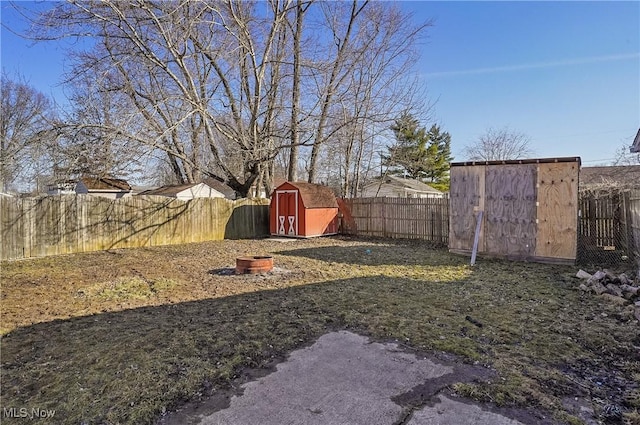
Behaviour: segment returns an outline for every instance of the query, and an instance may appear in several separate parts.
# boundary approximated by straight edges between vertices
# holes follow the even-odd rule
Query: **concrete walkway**
[[[402,350],[395,344],[380,344],[350,332],[342,331],[327,334],[319,338],[312,346],[292,352],[287,361],[277,365],[275,372],[243,385],[243,395],[231,397],[230,406],[213,413],[183,418],[178,422],[166,417],[162,424],[184,423],[204,425],[273,425],[295,424],[394,425],[398,424],[417,425],[473,424],[514,425],[523,423],[500,414],[487,411],[476,405],[465,403],[441,394],[429,393],[439,391],[448,383],[459,382],[454,366],[441,364]]]

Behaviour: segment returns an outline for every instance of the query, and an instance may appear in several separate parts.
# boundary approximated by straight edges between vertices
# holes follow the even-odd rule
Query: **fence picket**
[[[233,238],[248,238],[268,235],[268,200],[245,200],[231,201],[219,198],[200,198],[187,201],[155,196],[138,196],[113,200],[85,195],[66,195],[51,197],[25,199],[0,197],[0,260],[6,260],[109,249],[176,244]]]
[[[449,201],[445,198],[357,198],[345,199],[345,204],[349,207],[357,228],[350,232],[360,236],[366,236],[428,240],[443,245],[448,244]]]

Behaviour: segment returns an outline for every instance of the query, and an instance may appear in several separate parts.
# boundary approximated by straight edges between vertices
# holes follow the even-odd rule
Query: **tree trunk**
[[[357,0],[353,0],[348,25],[344,36],[340,37],[334,32],[333,37],[338,40],[338,51],[334,60],[331,73],[324,96],[321,112],[316,132],[309,163],[309,170],[308,183],[314,183],[317,172],[316,168],[321,146],[324,141],[325,134],[324,134],[330,106],[336,90],[336,86],[339,72],[344,63],[346,52],[351,40],[351,34],[357,17],[369,1],[365,1],[362,6],[358,7]]]
[[[306,8],[302,8],[302,0],[297,0],[296,7],[296,20],[295,27],[293,31],[293,58],[292,103],[290,130],[291,132],[291,143],[288,168],[288,175],[287,177],[289,181],[297,181],[299,145],[300,141],[299,128],[300,90],[300,68],[301,50],[300,46],[303,24],[303,19]]]

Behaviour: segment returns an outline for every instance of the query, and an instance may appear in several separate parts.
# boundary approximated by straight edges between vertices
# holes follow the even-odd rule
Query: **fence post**
[[[382,220],[382,229],[383,237],[386,238],[387,236],[387,224],[386,220],[385,201],[386,197],[382,197],[382,206],[381,210]]]
[[[470,264],[471,266],[475,265],[476,257],[478,248],[479,238],[480,231],[482,223],[483,212],[484,211],[480,210],[477,215],[477,220],[473,243],[471,260]]]
[[[430,236],[432,241],[435,241],[436,237],[435,228],[436,230],[436,216],[435,211],[431,210],[431,218],[430,223],[431,227],[430,232],[431,233]]]
[[[630,206],[631,200],[631,191],[627,191],[622,194],[621,204],[622,212],[622,223],[623,229],[621,229],[623,236],[624,249],[630,259],[634,254],[635,248],[633,245],[633,240],[632,227],[630,222],[631,216]]]
[[[23,214],[24,247],[23,254],[24,258],[29,258],[33,256],[33,242],[35,231],[35,215],[34,210],[35,206],[35,202],[32,198],[22,199],[22,216]]]

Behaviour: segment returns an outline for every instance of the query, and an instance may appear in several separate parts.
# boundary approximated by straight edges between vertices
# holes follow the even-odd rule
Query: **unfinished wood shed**
[[[514,259],[558,263],[574,263],[576,258],[578,210],[578,190],[580,157],[503,161],[451,163],[449,250],[453,252],[468,254],[472,252],[478,215],[482,210],[482,215],[478,238],[478,254]]]
[[[325,186],[302,182],[285,182],[276,188],[272,194],[270,206],[270,231],[272,235],[295,237],[311,237],[338,234],[338,206],[336,198],[331,189]]]

